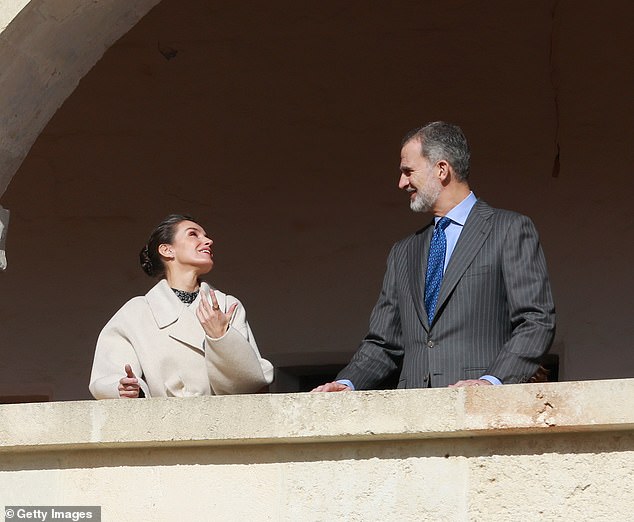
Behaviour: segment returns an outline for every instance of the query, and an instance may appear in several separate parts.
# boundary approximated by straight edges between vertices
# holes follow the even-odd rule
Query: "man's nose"
[[[409,177],[404,174],[401,174],[398,185],[399,187],[399,189],[404,189],[408,187],[409,185]]]

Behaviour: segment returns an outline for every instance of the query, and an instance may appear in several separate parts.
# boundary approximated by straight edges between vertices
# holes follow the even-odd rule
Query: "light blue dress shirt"
[[[473,192],[470,192],[466,198],[448,212],[445,216],[451,219],[451,223],[446,227],[445,232],[447,242],[443,273],[446,269],[462,231],[470,212],[477,201]],[[495,385],[501,385],[502,383],[498,378],[489,375],[485,375],[479,378],[485,380]],[[337,382],[344,384],[354,390],[354,385],[347,379],[337,380]],[[435,224],[442,218],[439,216],[435,216]]]
[[[477,201],[477,199],[471,191],[468,196],[461,202],[449,211],[446,215],[452,222],[446,227],[445,232],[447,242],[443,274],[446,269],[467,219],[470,212]],[[442,217],[437,215],[434,219],[436,224]]]

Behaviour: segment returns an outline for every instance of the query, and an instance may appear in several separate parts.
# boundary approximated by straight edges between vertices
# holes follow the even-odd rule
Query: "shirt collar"
[[[470,191],[469,195],[457,205],[449,211],[446,215],[452,222],[459,225],[464,226],[465,223],[470,212],[477,201],[476,197],[472,191]],[[435,216],[435,224],[442,217]]]

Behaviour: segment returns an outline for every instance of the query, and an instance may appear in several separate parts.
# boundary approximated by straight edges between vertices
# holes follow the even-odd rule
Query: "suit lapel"
[[[424,303],[424,293],[426,273],[426,264],[428,256],[431,238],[433,231],[433,220],[432,224],[418,232],[410,243],[408,249],[408,264],[410,291],[414,302],[415,309],[423,326],[428,330],[429,328],[428,316]]]
[[[490,220],[493,210],[489,205],[479,200],[473,208],[464,226],[444,275],[439,293],[436,309],[436,318],[440,316],[444,304],[483,245],[491,231],[492,225]]]

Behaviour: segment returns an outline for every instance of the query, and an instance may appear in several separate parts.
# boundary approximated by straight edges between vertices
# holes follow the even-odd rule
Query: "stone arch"
[[[0,197],[2,195],[39,134],[56,111],[73,91],[81,79],[94,65],[108,48],[140,20],[159,0],[115,0],[86,2],[82,0],[66,0],[53,2],[41,0],[14,0],[0,7],[0,114]]]

